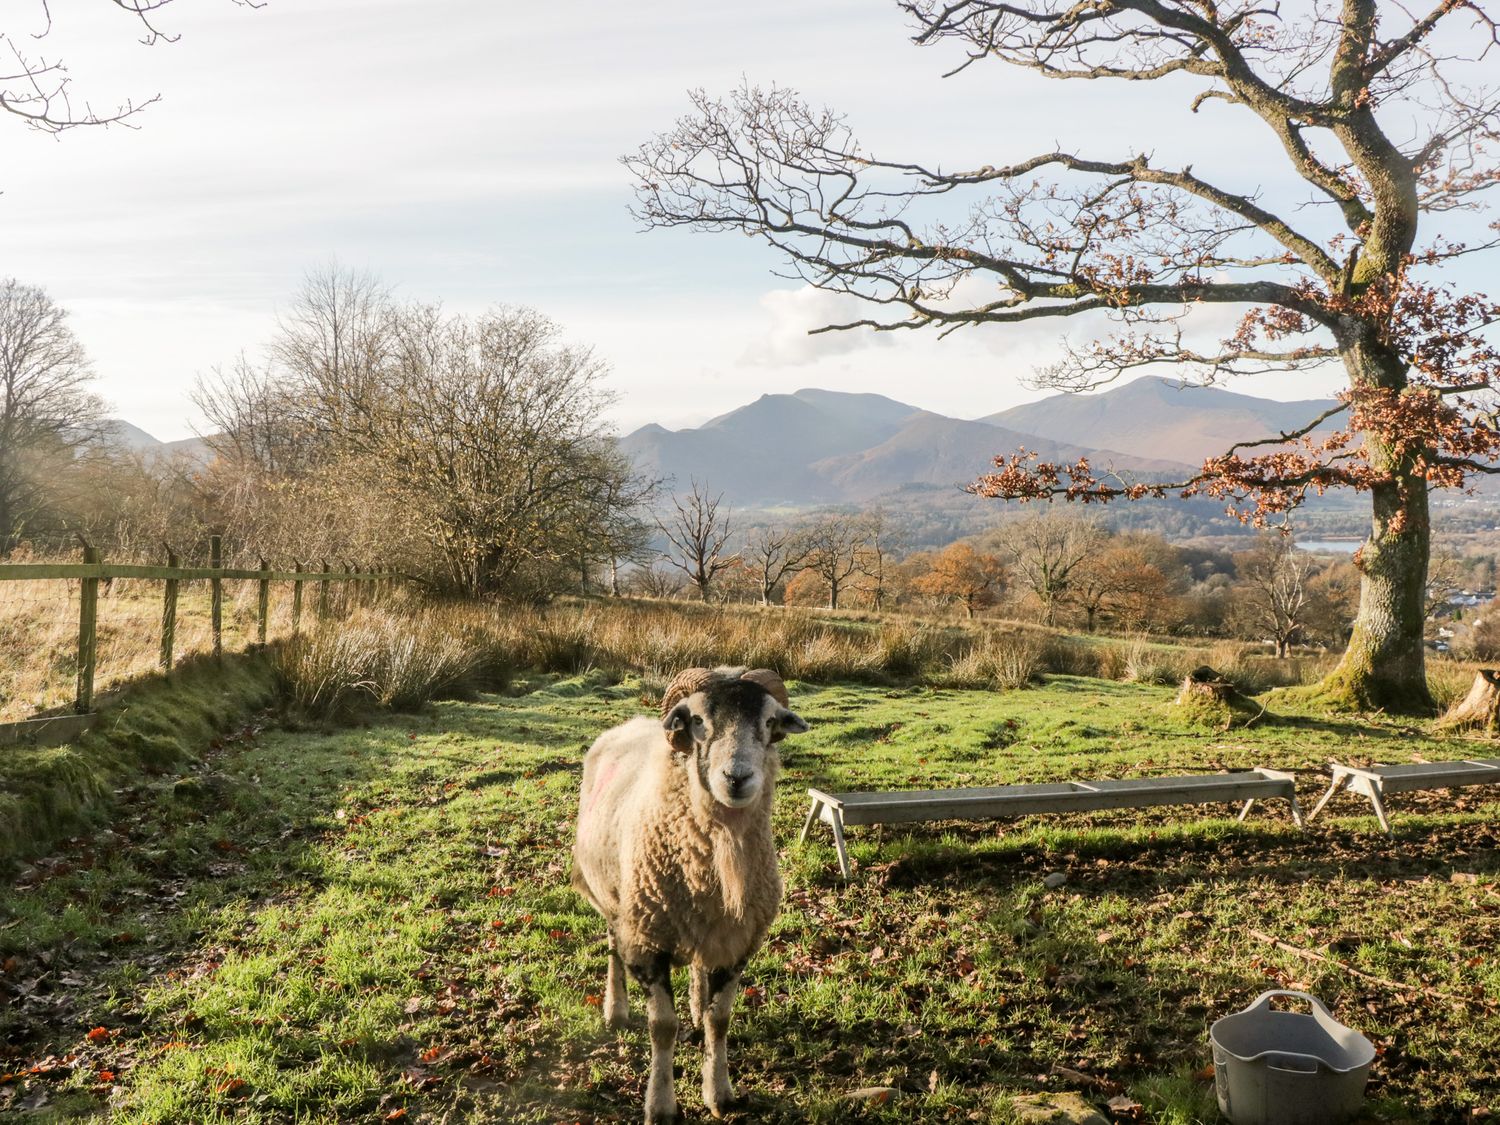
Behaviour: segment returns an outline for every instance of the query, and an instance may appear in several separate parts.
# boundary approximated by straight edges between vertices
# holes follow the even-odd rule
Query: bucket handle
[[[1317,1073],[1328,1065],[1325,1060],[1315,1055],[1277,1050],[1264,1052],[1255,1058],[1263,1060],[1266,1067],[1279,1072],[1304,1075]],[[1301,1066],[1278,1065],[1281,1061],[1292,1062],[1293,1060],[1311,1065]]]
[[[1277,997],[1293,997],[1307,1001],[1310,1005],[1328,1021],[1340,1026],[1325,1005],[1315,997],[1305,992],[1295,990],[1273,989],[1262,993],[1242,1011],[1249,1012],[1264,1007],[1268,1007],[1271,999]]]

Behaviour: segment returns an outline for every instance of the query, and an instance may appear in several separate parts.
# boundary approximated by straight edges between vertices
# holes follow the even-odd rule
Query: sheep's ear
[[[772,738],[772,742],[777,742],[789,734],[798,734],[807,732],[809,728],[808,724],[796,713],[784,708],[774,719],[775,733]]]
[[[684,756],[692,750],[691,722],[692,718],[691,708],[685,701],[674,706],[664,717],[662,725],[675,754]]]

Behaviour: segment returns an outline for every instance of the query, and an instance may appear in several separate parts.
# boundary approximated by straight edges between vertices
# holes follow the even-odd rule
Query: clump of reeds
[[[451,611],[418,611],[410,614],[366,609],[348,620],[325,623],[288,641],[279,654],[278,666],[288,700],[304,713],[320,717],[345,715],[371,705],[400,710],[414,708],[431,699],[467,694],[481,687],[500,687],[508,677],[513,663],[500,638],[477,622],[465,622]]]

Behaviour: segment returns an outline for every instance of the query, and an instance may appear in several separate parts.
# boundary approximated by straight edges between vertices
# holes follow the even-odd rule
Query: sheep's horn
[[[782,679],[777,673],[770,669],[760,668],[747,671],[740,676],[741,680],[753,682],[764,688],[779,703],[784,707],[790,707],[789,695]]]
[[[668,685],[663,695],[661,707],[661,714],[664,719],[679,702],[713,682],[716,677],[711,669],[696,667],[686,669],[678,673]]]

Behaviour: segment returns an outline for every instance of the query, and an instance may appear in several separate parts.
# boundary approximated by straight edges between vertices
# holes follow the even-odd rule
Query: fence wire
[[[79,586],[78,582],[40,580],[24,582],[0,582],[0,722],[26,718],[45,710],[67,705],[74,697],[77,679],[77,643],[79,608]]]
[[[71,707],[77,692],[80,582],[48,579],[6,580],[0,572],[0,722],[12,722]],[[101,579],[97,609],[97,660],[94,683],[96,693],[160,669],[165,582],[159,579]],[[213,652],[210,580],[183,580],[178,583],[173,665]],[[259,580],[229,579],[222,580],[222,645],[226,653],[240,652],[259,641]],[[269,586],[266,640],[272,643],[293,633],[293,583],[272,581]],[[335,580],[328,591],[327,610],[334,618],[346,613],[359,601],[352,584]],[[317,623],[321,600],[319,583],[304,582],[300,626],[306,630]],[[29,562],[73,562],[77,559],[25,560]],[[112,558],[108,562],[153,562]],[[257,565],[229,562],[227,567]]]

